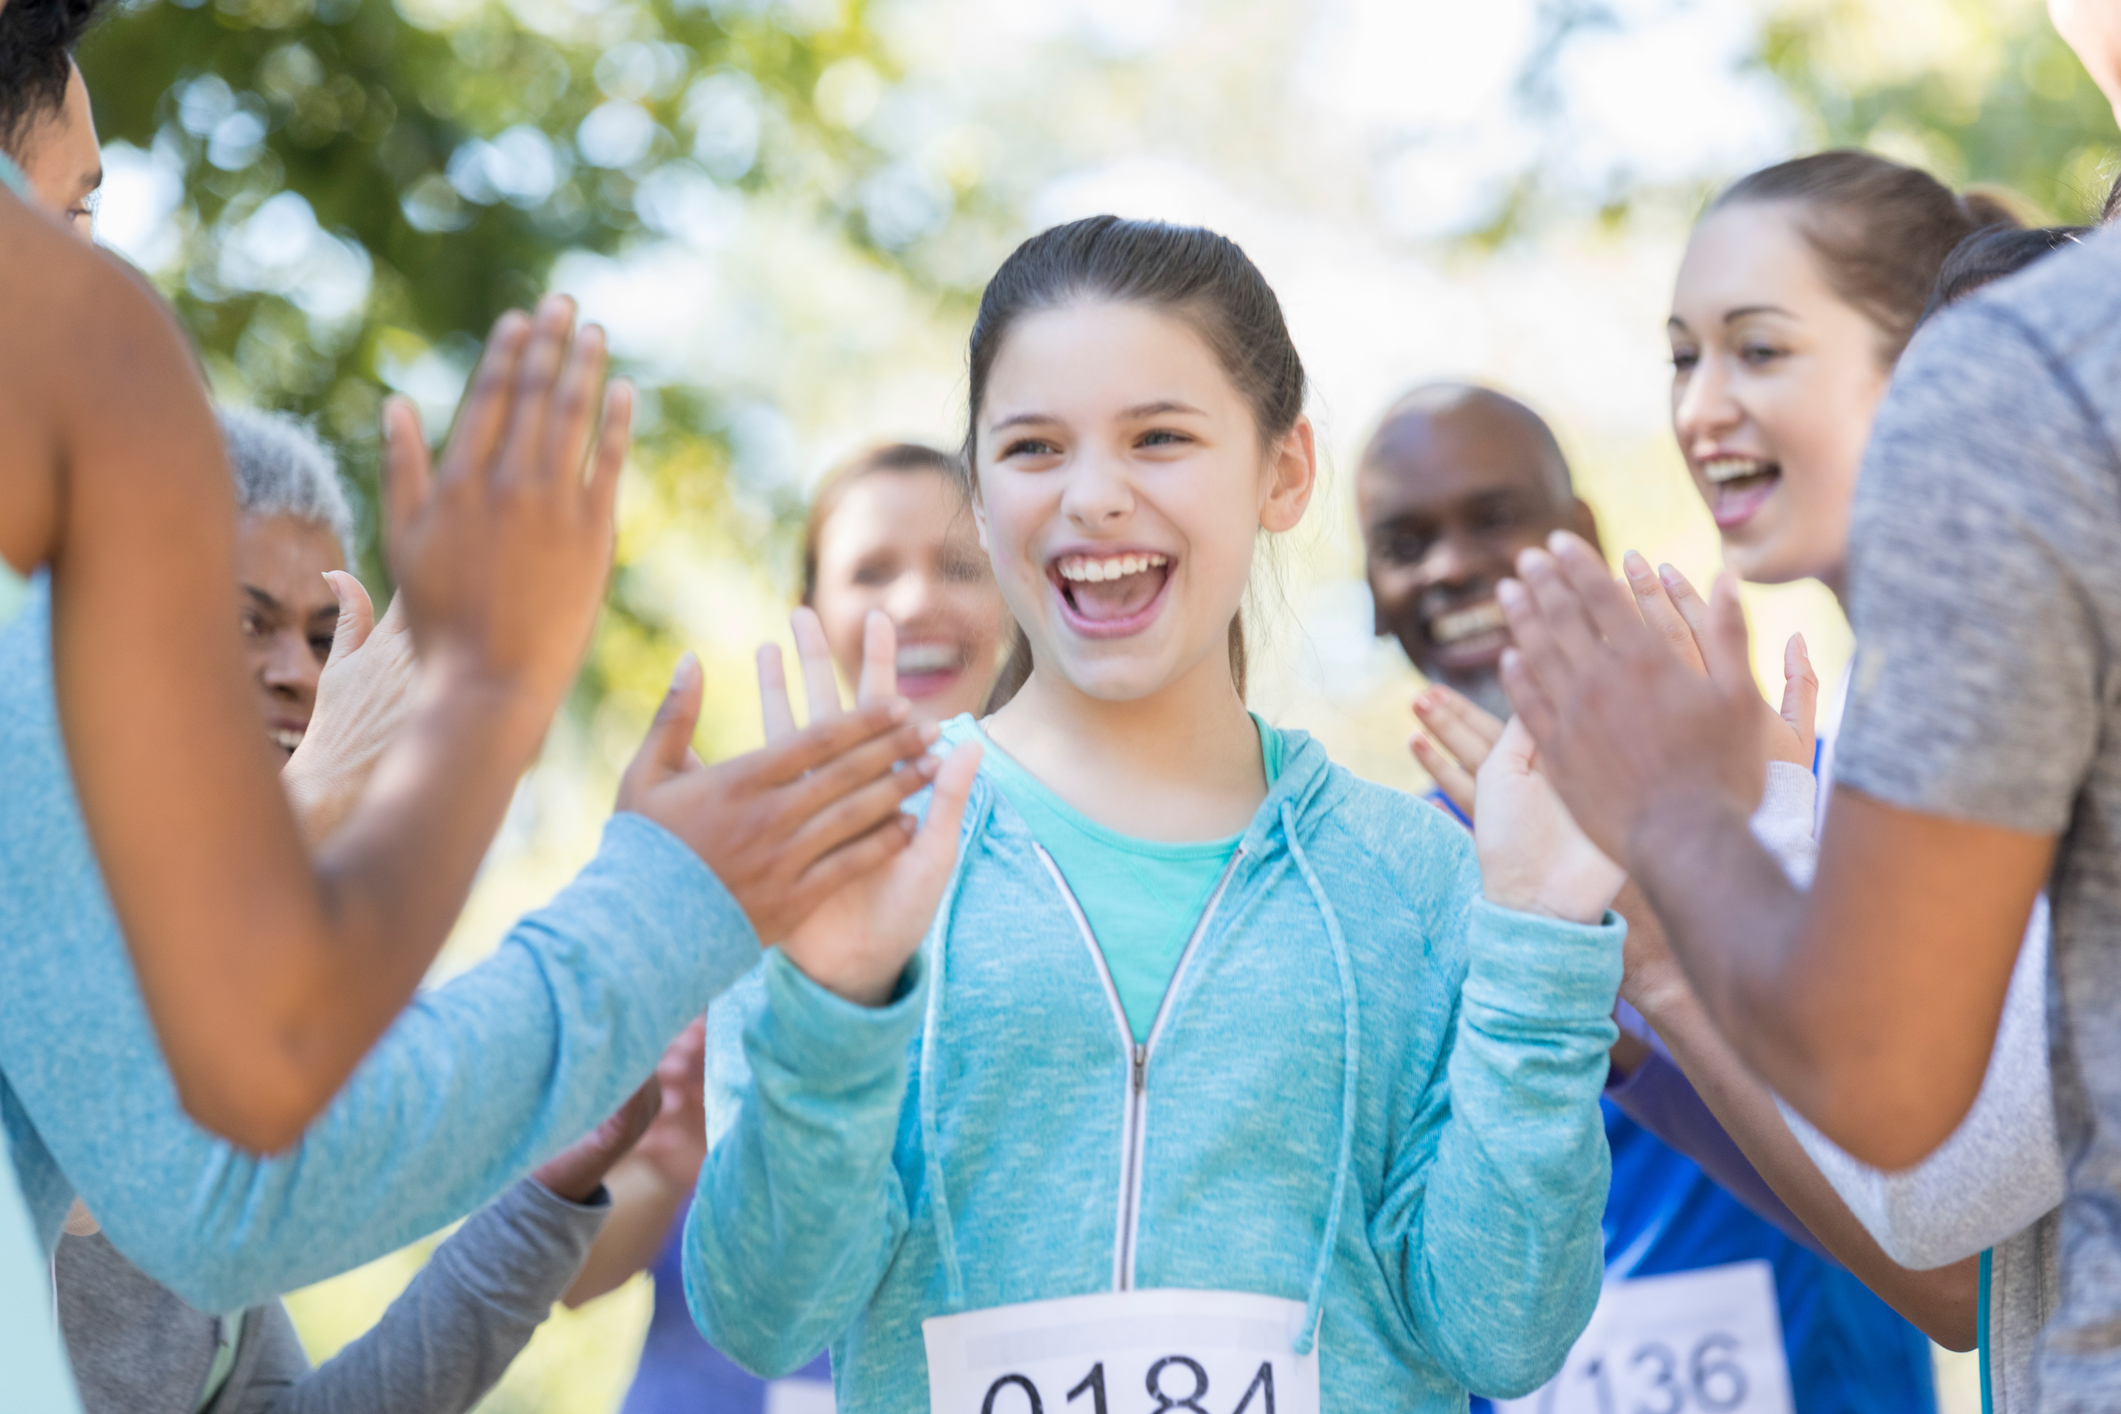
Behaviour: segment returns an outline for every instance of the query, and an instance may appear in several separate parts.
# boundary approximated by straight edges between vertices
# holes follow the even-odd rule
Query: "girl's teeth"
[[[1168,560],[1167,556],[1152,553],[1123,555],[1100,559],[1070,557],[1059,563],[1058,572],[1062,578],[1074,582],[1103,582],[1122,578],[1166,565]]]
[[[286,750],[293,751],[299,747],[303,739],[303,734],[299,732],[285,729],[276,729],[271,734],[276,745]]]

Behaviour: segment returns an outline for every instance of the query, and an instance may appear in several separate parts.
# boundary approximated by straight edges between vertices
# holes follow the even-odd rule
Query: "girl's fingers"
[[[1785,687],[1780,710],[1781,717],[1796,735],[1804,754],[1811,756],[1816,742],[1816,716],[1819,682],[1810,660],[1802,633],[1792,635],[1785,648]]]
[[[863,660],[857,691],[857,703],[864,706],[896,697],[896,630],[888,615],[873,609],[865,618]]]
[[[1448,687],[1432,684],[1415,698],[1414,710],[1418,718],[1442,746],[1470,771],[1476,771],[1504,730],[1504,722]]]
[[[1693,627],[1674,605],[1664,586],[1642,555],[1632,549],[1623,557],[1623,568],[1641,618],[1682,662],[1705,676],[1706,669]]]
[[[770,745],[794,734],[797,730],[788,693],[784,667],[779,646],[765,643],[757,651],[757,671],[765,738]]]
[[[1475,790],[1474,776],[1445,750],[1420,733],[1416,733],[1410,740],[1409,745],[1417,760],[1433,779],[1437,787],[1456,808],[1470,819],[1473,813]]]
[[[943,762],[936,776],[928,814],[913,842],[913,852],[920,856],[922,868],[933,872],[938,887],[956,860],[962,817],[980,761],[982,749],[978,743],[968,743],[957,748]]]
[[[806,606],[796,609],[791,617],[791,626],[796,644],[805,693],[809,720],[813,725],[841,714],[843,709],[837,677],[821,622],[815,612]]]

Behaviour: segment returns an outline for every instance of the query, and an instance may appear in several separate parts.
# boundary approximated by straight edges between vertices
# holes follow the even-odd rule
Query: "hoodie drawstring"
[[[946,1281],[947,1312],[958,1313],[964,1305],[962,1273],[954,1237],[954,1224],[946,1188],[939,1143],[938,1097],[948,938],[956,899],[972,846],[983,832],[992,806],[984,801],[976,819],[961,837],[958,859],[938,910],[928,964],[930,971],[922,1037],[918,1097],[918,1110],[925,1174]]]
[[[1359,1011],[1352,964],[1336,914],[1306,856],[1297,833],[1292,804],[1286,800],[1280,805],[1284,839],[1322,917],[1337,969],[1343,1010],[1344,1047],[1342,1108],[1337,1160],[1328,1216],[1308,1293],[1306,1310],[1294,1353],[1300,1356],[1311,1354],[1316,1341],[1327,1275],[1334,1254],[1351,1165],[1352,1142],[1356,1119],[1360,1049]]]

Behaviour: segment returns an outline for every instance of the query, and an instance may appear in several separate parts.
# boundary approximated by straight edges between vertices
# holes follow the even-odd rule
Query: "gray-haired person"
[[[227,1313],[201,1312],[131,1264],[78,1205],[53,1258],[60,1318],[86,1414],[456,1414],[473,1406],[499,1378],[571,1281],[610,1210],[602,1178],[639,1136],[658,1108],[661,1093],[652,1080],[618,1113],[470,1218],[440,1249],[373,1330],[314,1372],[280,1301]],[[289,757],[335,764],[308,773],[314,796],[295,804],[313,838],[330,831],[316,812],[333,813],[361,784],[410,682],[409,646],[391,617],[371,632],[370,600],[345,567],[352,553],[354,518],[331,451],[305,425],[286,415],[223,407],[218,414],[237,491],[244,640],[270,737]]]

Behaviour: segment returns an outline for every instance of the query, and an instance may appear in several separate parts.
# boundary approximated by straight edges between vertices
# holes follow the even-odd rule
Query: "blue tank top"
[[[621,1408],[621,1414],[766,1414],[769,1382],[749,1373],[709,1344],[702,1336],[689,1311],[682,1278],[682,1237],[690,1199],[680,1211],[651,1271],[654,1289],[653,1312],[637,1373]],[[770,1382],[775,1385],[807,1384],[827,1399],[831,1377],[829,1356],[823,1354],[789,1379]]]

